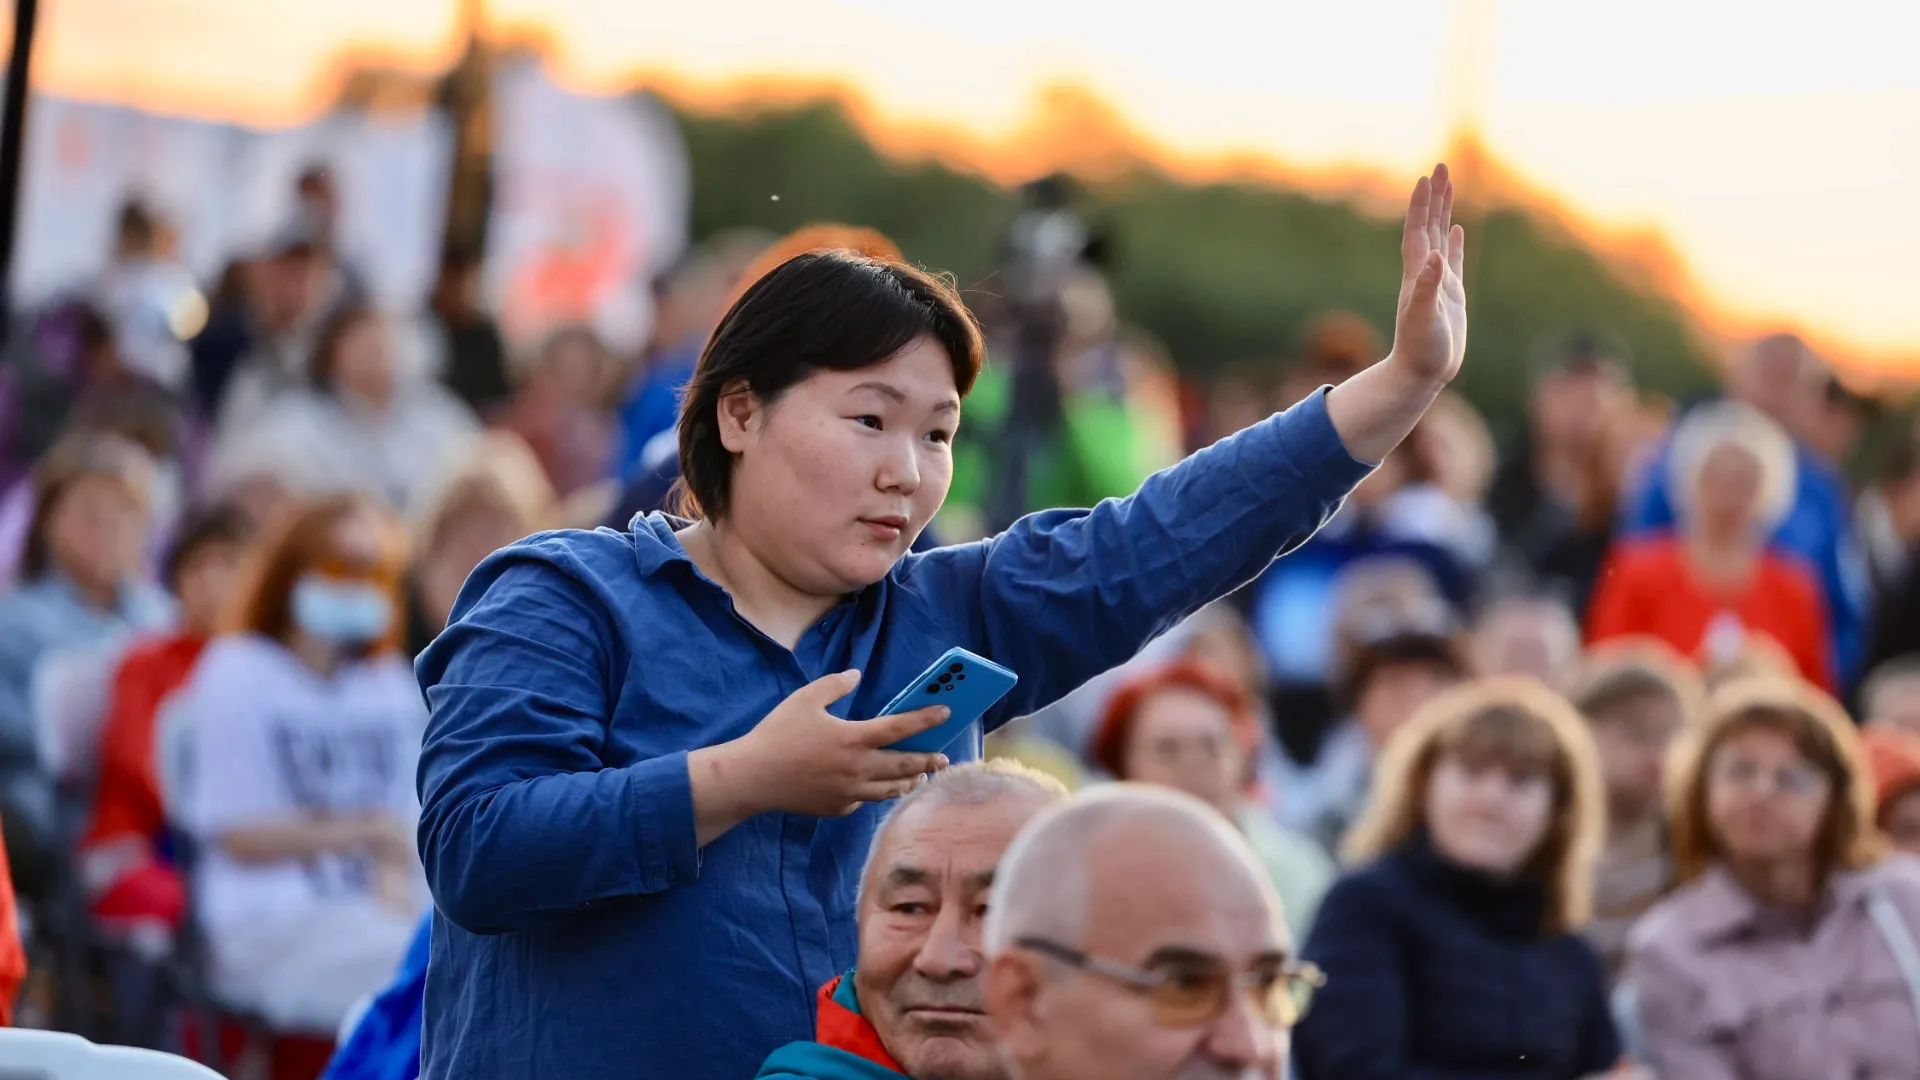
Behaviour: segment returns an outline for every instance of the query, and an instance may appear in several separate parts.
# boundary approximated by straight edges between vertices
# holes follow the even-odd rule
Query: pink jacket
[[[1650,911],[1633,931],[1626,977],[1637,995],[1637,1014],[1650,1064],[1663,1080],[1913,1080],[1920,1077],[1920,1013],[1893,947],[1870,913],[1869,898],[1883,895],[1915,941],[1920,941],[1920,861],[1898,855],[1872,868],[1836,875],[1819,916],[1812,927],[1758,904],[1718,866]]]

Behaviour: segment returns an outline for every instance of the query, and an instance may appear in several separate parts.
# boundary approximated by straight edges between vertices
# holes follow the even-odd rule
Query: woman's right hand
[[[862,721],[842,720],[827,709],[857,687],[861,674],[850,671],[824,677],[792,693],[744,737],[690,754],[700,844],[704,844],[754,813],[776,811],[830,817],[849,814],[863,803],[889,800],[912,791],[923,775],[946,767],[947,759],[943,754],[895,751],[884,748],[940,724],[950,713],[943,705]]]

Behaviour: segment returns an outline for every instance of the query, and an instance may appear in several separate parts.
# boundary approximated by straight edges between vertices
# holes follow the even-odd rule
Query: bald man
[[[1294,960],[1277,899],[1266,874],[1230,824],[1205,804],[1179,792],[1131,784],[1113,784],[1051,809],[1034,820],[1004,856],[988,907],[986,1001],[992,1025],[1015,1080],[1180,1080],[1277,1078],[1284,1074],[1290,1027],[1319,979],[1317,971]]]
[[[859,945],[856,968],[819,990],[816,1040],[788,1045],[771,1054],[758,1074],[759,1080],[1004,1080],[1008,1077],[985,1018],[981,984],[983,916],[999,860],[1021,828],[1049,806],[1067,799],[1067,790],[1054,778],[1014,762],[998,759],[946,769],[897,802],[870,847],[857,905]]]

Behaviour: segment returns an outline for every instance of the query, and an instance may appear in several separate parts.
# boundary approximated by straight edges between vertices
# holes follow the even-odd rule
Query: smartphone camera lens
[[[950,665],[948,673],[957,674],[964,670],[964,664],[956,662]]]
[[[940,685],[937,683],[927,685],[926,692],[930,694],[937,693],[940,689]]]

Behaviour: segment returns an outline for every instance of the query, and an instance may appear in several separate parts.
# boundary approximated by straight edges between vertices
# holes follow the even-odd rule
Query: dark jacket
[[[1546,891],[1533,883],[1503,883],[1445,862],[1422,838],[1342,878],[1326,896],[1303,955],[1324,968],[1328,980],[1294,1034],[1299,1080],[1575,1080],[1613,1067],[1621,1056],[1600,964],[1588,944],[1573,935],[1540,933]]]

